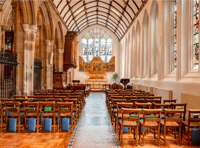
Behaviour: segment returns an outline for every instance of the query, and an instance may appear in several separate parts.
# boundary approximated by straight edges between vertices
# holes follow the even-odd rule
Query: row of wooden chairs
[[[22,127],[24,127],[26,133],[28,127],[27,122],[28,118],[32,117],[36,117],[36,132],[39,132],[39,126],[41,126],[43,132],[43,118],[50,117],[48,118],[52,118],[53,122],[52,128],[53,126],[53,132],[55,132],[56,125],[55,124],[55,119],[59,118],[59,123],[57,126],[60,132],[61,128],[61,119],[64,117],[71,118],[71,132],[74,128],[75,122],[74,111],[73,102],[57,102],[56,106],[55,103],[56,102],[24,102],[23,105],[23,114],[21,110],[20,103],[18,102],[5,102],[4,105],[0,102],[1,129],[1,133],[2,132],[2,128],[5,127],[7,133],[8,129],[8,118],[16,118],[17,120],[17,128],[19,133]],[[45,108],[46,107],[50,107],[51,109],[50,111],[46,111]],[[24,124],[25,125],[21,124],[21,118],[25,119],[24,120]],[[41,125],[39,125],[39,116],[41,116]],[[67,108],[67,110],[63,110],[62,108]],[[4,113],[3,108],[5,108],[5,112]],[[3,118],[5,118],[5,125]]]
[[[152,103],[140,103],[141,99],[131,99],[129,100],[124,96],[120,97],[118,92],[114,91],[107,91],[106,94],[106,104],[108,108],[112,123],[115,124],[115,128],[117,133],[119,132],[119,139],[120,137],[122,144],[123,137],[121,133],[123,133],[123,129],[120,124],[118,129],[118,119],[122,118],[122,109],[118,111],[119,104],[125,104],[127,105],[123,107],[127,109],[127,110],[131,110],[129,109],[140,111],[140,115],[142,113],[142,117],[141,115],[138,116],[139,120],[143,119],[143,123],[142,121],[140,125],[144,125],[142,124],[148,125],[152,128],[153,123],[149,124],[144,124],[144,120],[148,117],[147,116],[144,112],[144,110],[149,110],[152,115],[152,111],[156,111],[159,109],[161,112],[159,116],[157,114],[155,120],[159,120],[161,119],[160,124],[164,126],[164,133],[161,139],[163,139],[165,145],[167,138],[166,140],[167,129],[170,127],[179,127],[179,131],[180,132],[175,132],[174,128],[170,128],[174,133],[175,140],[177,140],[176,135],[177,133],[179,134],[178,139],[180,145],[183,131],[182,129],[186,130],[186,135],[188,142],[189,146],[190,144],[191,138],[190,129],[193,128],[200,127],[200,119],[193,119],[192,116],[194,113],[200,114],[200,110],[198,109],[188,109],[188,121],[185,121],[185,115],[187,111],[186,108],[187,104],[185,103],[176,103],[177,99],[167,100],[163,100],[164,104],[156,103],[157,102]],[[131,131],[134,131],[134,138],[137,131],[142,132],[138,128],[142,128],[138,125],[134,126],[134,128],[131,127],[132,125],[130,124],[131,130]],[[158,122],[154,122],[157,128],[157,135],[158,133],[159,129],[159,122],[157,121]],[[157,139],[151,139],[154,140],[158,139],[157,140],[158,145],[159,143],[160,136],[155,137],[155,133],[153,137]],[[142,143],[144,143],[144,129],[143,127],[142,134]],[[114,105],[112,100],[116,100],[116,99],[120,100],[118,103],[117,100],[115,105]],[[120,98],[111,98],[111,96],[117,96]],[[146,104],[148,109],[143,109],[145,104]],[[124,112],[124,116],[128,114]],[[148,119],[148,120],[152,121],[152,118]],[[138,130],[133,130],[131,129],[135,129],[136,127],[137,129]],[[181,114],[179,115],[177,117],[177,114]],[[157,119],[158,116],[160,119]],[[138,144],[138,141],[135,142]],[[135,92],[139,92],[141,91],[137,91]],[[115,118],[113,117],[115,114]],[[126,127],[128,126],[130,125],[126,125]],[[125,100],[122,99],[126,98]],[[141,105],[142,104],[142,106],[138,106]],[[176,123],[179,122],[179,124]],[[137,103],[137,108],[136,106]],[[139,135],[141,134],[140,132]]]

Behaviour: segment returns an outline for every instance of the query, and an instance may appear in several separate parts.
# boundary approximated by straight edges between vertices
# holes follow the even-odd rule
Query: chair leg
[[[143,123],[143,129],[142,138],[143,136],[142,142],[143,147],[144,145],[144,139],[145,129],[145,125]]]
[[[37,134],[39,131],[39,114],[37,117]]]
[[[54,123],[54,134],[55,132],[55,116],[53,117]]]
[[[41,115],[41,122],[42,132],[44,132],[43,129],[43,117]]]
[[[26,116],[24,114],[24,131],[27,132],[26,126],[27,126],[26,120]]]
[[[160,145],[160,131],[161,125],[159,121],[158,126],[157,139],[157,143],[159,147]]]
[[[18,116],[18,131],[20,134],[20,116]]]
[[[168,127],[164,126],[164,147],[166,144],[166,128]]]
[[[123,125],[121,125],[121,145],[123,145]]]
[[[136,134],[136,146],[138,146],[138,124],[140,123],[137,123],[136,132],[135,130]]]
[[[180,122],[179,125],[179,144],[181,147],[181,134],[182,130],[181,132],[182,122]]]

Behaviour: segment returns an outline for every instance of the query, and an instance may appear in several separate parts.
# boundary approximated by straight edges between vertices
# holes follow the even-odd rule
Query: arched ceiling
[[[50,0],[51,3],[54,8],[64,24],[69,31],[78,31],[79,33],[88,27],[97,24],[107,27],[109,29],[121,40],[128,30],[129,28],[136,18],[148,0]]]

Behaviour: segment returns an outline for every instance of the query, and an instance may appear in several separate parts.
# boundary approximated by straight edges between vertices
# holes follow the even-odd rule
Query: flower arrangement
[[[113,80],[113,82],[114,80],[116,84],[116,79],[120,77],[117,75],[119,74],[115,73],[112,78]]]

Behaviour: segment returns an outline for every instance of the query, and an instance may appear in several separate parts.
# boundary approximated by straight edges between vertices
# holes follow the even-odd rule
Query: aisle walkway
[[[116,141],[113,135],[114,134],[110,121],[105,102],[105,94],[103,93],[90,93],[89,97],[86,100],[86,104],[77,128],[78,128],[75,135],[74,141],[72,145],[73,148],[100,148],[111,148],[116,147]]]

